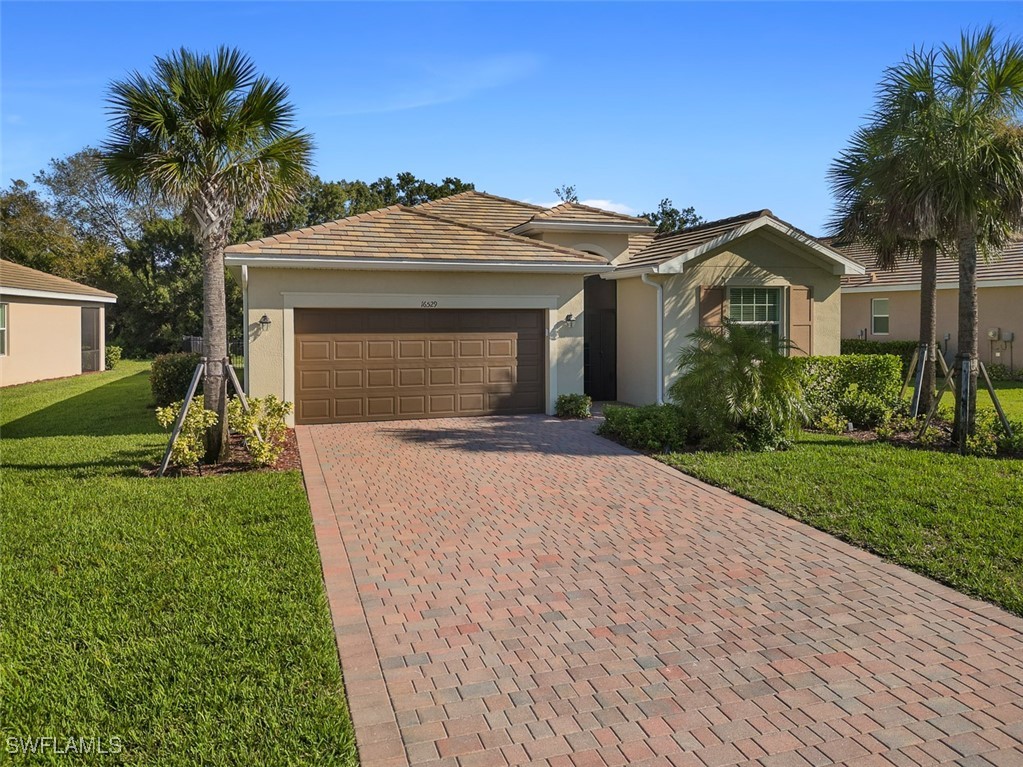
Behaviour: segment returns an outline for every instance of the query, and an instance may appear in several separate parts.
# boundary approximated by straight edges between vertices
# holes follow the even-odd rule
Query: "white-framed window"
[[[8,353],[8,303],[0,303],[0,356],[6,356]]]
[[[730,321],[737,324],[756,325],[769,327],[776,341],[781,337],[782,300],[780,288],[743,287],[730,287],[729,292],[728,312]]]
[[[871,331],[873,335],[888,335],[890,331],[889,298],[875,298],[871,300]]]

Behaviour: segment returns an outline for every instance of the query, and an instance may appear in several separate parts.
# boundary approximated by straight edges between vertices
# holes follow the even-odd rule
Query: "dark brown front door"
[[[603,279],[599,276],[586,277],[584,284],[584,390],[594,401],[613,401],[617,399],[617,281]]]
[[[544,408],[544,325],[542,312],[534,310],[359,310],[295,309],[296,370],[295,375],[296,422],[303,424],[542,412]]]

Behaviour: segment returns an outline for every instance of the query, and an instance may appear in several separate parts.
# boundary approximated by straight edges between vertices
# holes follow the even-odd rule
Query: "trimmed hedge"
[[[584,394],[575,393],[573,394],[562,394],[558,396],[555,406],[555,413],[557,417],[565,419],[586,419],[591,417],[592,398]]]
[[[122,357],[122,349],[120,346],[107,344],[105,347],[105,370],[113,370]]]
[[[892,340],[884,341],[865,339],[842,339],[840,345],[840,354],[845,355],[882,355],[891,354],[900,357],[902,361],[902,375],[904,376],[908,370],[914,353],[919,345],[919,341]]]
[[[894,407],[898,400],[902,384],[902,362],[898,356],[890,354],[845,354],[835,357],[812,357],[796,358],[803,369],[803,390],[812,423],[823,416],[841,412],[841,404],[849,387],[855,384],[859,391],[871,395],[888,407]]]
[[[992,380],[1001,381],[1023,381],[1023,367],[1012,370],[1005,364],[995,363],[986,367],[989,375]]]
[[[160,355],[155,358],[152,364],[150,375],[150,383],[155,402],[158,407],[166,407],[173,403],[184,399],[196,367],[201,359],[201,354],[180,352]],[[203,390],[201,379],[195,393],[201,394]]]
[[[647,452],[673,452],[685,447],[689,434],[689,425],[681,407],[670,404],[637,407],[615,406],[605,406],[603,414],[605,419],[598,429],[599,434],[635,450]]]

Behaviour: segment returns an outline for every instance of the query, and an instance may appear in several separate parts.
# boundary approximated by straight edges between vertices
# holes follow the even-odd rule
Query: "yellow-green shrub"
[[[203,395],[197,395],[192,401],[180,432],[172,448],[171,461],[174,465],[185,468],[197,465],[202,459],[205,453],[205,432],[219,422],[216,412],[205,409]],[[164,407],[157,407],[156,412],[158,423],[165,428],[172,428],[180,413],[183,405],[183,399]]]
[[[293,407],[292,403],[282,401],[272,394],[262,398],[252,398],[248,400],[249,412],[244,411],[239,397],[231,398],[228,403],[228,424],[230,429],[242,435],[250,454],[257,465],[264,466],[273,465],[281,455],[286,445],[287,429],[285,419],[291,412]]]

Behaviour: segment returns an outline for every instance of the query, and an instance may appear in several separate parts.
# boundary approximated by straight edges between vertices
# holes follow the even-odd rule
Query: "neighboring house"
[[[866,246],[833,244],[834,248],[862,264],[867,271],[862,275],[844,277],[842,283],[842,337],[878,340],[918,340],[920,325],[920,266],[916,260],[905,260],[895,270],[885,271],[876,268],[876,254]],[[977,269],[979,332],[979,357],[987,364],[1000,363],[1015,369],[1023,365],[1023,354],[1013,355],[1014,345],[1023,341],[1023,240],[1020,239],[988,261],[980,260]],[[937,338],[949,362],[957,352],[958,316],[958,262],[950,257],[939,257],[936,316]]]
[[[252,395],[273,393],[295,403],[298,424],[505,413],[552,412],[558,394],[585,391],[596,399],[646,403],[660,401],[674,377],[677,354],[687,335],[701,324],[720,325],[724,318],[773,325],[778,335],[792,338],[805,353],[838,354],[840,337],[840,277],[864,272],[860,265],[763,210],[708,224],[677,234],[658,235],[647,220],[570,203],[546,208],[473,191],[412,207],[396,206],[227,248],[226,263],[242,284],[246,332],[246,380]]]
[[[116,302],[116,295],[4,260],[0,260],[0,386],[70,376],[104,369],[105,337],[105,305]]]

